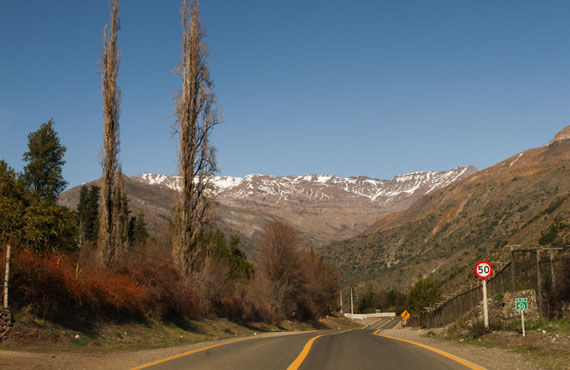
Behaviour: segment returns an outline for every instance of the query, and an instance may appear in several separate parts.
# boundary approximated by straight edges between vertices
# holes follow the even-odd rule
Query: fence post
[[[502,269],[499,275],[500,280],[501,278],[501,293],[505,294],[505,287],[503,283],[503,272],[505,268],[503,266],[503,271]]]
[[[541,287],[542,283],[541,278],[540,254],[540,249],[537,247],[536,251],[537,267],[537,299],[539,315],[542,316],[542,300]]]
[[[554,251],[552,248],[550,251],[550,262],[551,268],[552,286],[552,290],[556,289],[555,266],[554,268]]]
[[[511,274],[512,286],[513,292],[516,291],[515,278],[515,260],[513,248],[511,245],[510,249],[511,267]]]

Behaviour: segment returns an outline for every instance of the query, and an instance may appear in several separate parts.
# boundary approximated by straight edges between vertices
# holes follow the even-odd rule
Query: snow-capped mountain
[[[345,178],[329,175],[312,175],[279,177],[255,174],[242,177],[213,176],[212,181],[219,203],[229,208],[256,210],[281,218],[291,223],[301,231],[319,241],[325,241],[353,236],[362,232],[380,218],[387,214],[405,209],[418,198],[477,172],[475,167],[470,166],[439,172],[418,172],[397,176],[390,180],[383,180],[361,176]],[[179,176],[169,176],[147,173],[133,176],[132,180],[151,185],[155,185],[177,190],[180,186]],[[230,223],[239,221],[225,220]]]
[[[264,196],[278,197],[278,200],[294,200],[298,198],[310,200],[329,200],[346,197],[365,198],[373,202],[384,201],[401,196],[408,197],[418,193],[427,194],[435,190],[446,186],[464,177],[477,172],[476,167],[460,167],[449,171],[437,172],[416,172],[397,176],[390,180],[383,180],[361,176],[344,178],[332,175],[312,175],[279,177],[254,174],[243,177],[213,176],[211,181],[217,194],[225,198],[244,199],[249,197]],[[162,185],[174,190],[180,191],[180,178],[176,176],[170,176],[148,173],[132,176],[130,179],[152,185]]]

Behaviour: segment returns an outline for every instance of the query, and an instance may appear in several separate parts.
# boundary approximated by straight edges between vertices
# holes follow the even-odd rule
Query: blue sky
[[[570,1],[488,1],[484,0],[416,1],[320,1],[314,0],[202,1],[201,17],[209,32],[210,64],[225,122],[213,134],[221,175],[238,176],[254,173],[277,175],[328,174],[390,178],[398,174],[422,170],[438,171],[469,164],[482,169],[528,148],[542,146],[570,121]],[[108,21],[108,1],[0,1],[0,157],[18,170],[23,169],[22,154],[26,151],[27,135],[53,116],[62,142],[68,148],[63,176],[74,186],[101,176],[98,156],[102,142],[101,83],[97,62],[102,50],[102,28]],[[180,58],[180,0],[122,0],[119,45],[122,57],[119,81],[122,91],[120,160],[127,175],[149,172],[175,174],[177,166],[176,142],[170,127],[174,121],[172,94],[181,86],[178,77],[171,72]]]

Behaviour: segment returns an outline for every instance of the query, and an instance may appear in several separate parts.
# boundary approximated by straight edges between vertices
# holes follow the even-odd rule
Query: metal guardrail
[[[348,318],[359,320],[364,320],[368,318],[390,317],[395,317],[397,313],[393,312],[384,312],[382,313],[361,314],[353,314],[345,313],[344,316]]]

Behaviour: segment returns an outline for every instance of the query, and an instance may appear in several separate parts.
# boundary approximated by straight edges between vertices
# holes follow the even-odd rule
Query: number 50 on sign
[[[482,279],[486,279],[492,275],[493,269],[490,263],[486,261],[481,261],[476,264],[475,268],[475,272],[478,277]]]
[[[528,303],[527,298],[515,298],[515,306],[516,310],[523,311],[529,310],[528,309]]]

